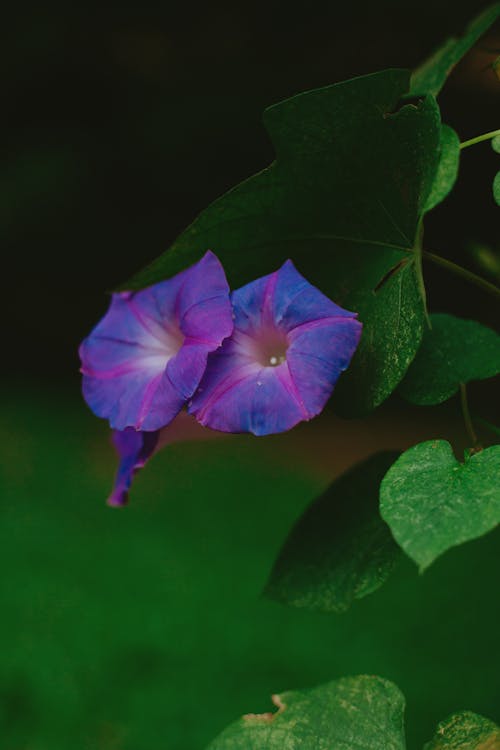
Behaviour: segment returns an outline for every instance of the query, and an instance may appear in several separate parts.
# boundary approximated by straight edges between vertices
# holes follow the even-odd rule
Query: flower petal
[[[286,431],[299,422],[314,417],[323,409],[342,371],[346,369],[359,341],[362,327],[355,314],[336,305],[298,273],[291,261],[287,261],[278,271],[248,284],[233,293],[234,331],[219,350],[209,357],[206,372],[189,408],[202,425],[226,432],[250,432],[260,435]]]
[[[297,270],[291,260],[287,260],[279,270],[248,284],[232,293],[232,299],[235,315],[235,328],[248,333],[256,332],[264,326],[276,325],[286,332],[306,322],[328,317],[355,317],[355,314],[337,305],[304,278]]]
[[[114,294],[109,310],[80,347],[82,365],[84,397],[96,415],[109,419],[112,429],[123,430],[130,427],[147,431],[159,430],[173,419],[197,387],[204,372],[208,353],[216,349],[231,332],[233,325],[229,291],[223,268],[214,254],[209,251],[196,265],[165,281],[140,291]]]
[[[296,327],[289,335],[290,344],[287,354],[287,362],[291,378],[310,418],[320,413],[328,400],[341,373],[347,368],[360,340],[362,325],[356,318],[325,318]]]
[[[182,291],[178,299],[178,312],[180,327],[185,336],[208,345],[211,352],[218,347],[223,340],[230,335],[233,329],[232,311],[229,300],[229,287],[221,263],[212,252],[208,251],[205,255],[196,265],[184,272],[185,276]]]
[[[272,307],[272,318],[283,330],[290,331],[297,325],[301,325],[307,322],[325,318],[353,318],[355,314],[339,306],[306,280],[297,270],[291,260],[287,260],[276,273],[276,282],[271,303]]]
[[[175,357],[168,362],[166,370],[166,374],[172,387],[184,403],[192,396],[199,384],[202,378],[206,368],[209,349],[207,345],[198,343],[195,339],[186,339],[182,348]]]
[[[112,437],[113,442],[119,456],[119,465],[112,492],[107,501],[108,505],[118,507],[126,505],[128,500],[128,494],[134,475],[142,468],[153,453],[158,443],[159,432],[142,432],[129,428],[123,431],[114,431]]]
[[[288,376],[286,364],[271,368],[248,364],[233,367],[220,355],[215,355],[209,365],[208,376],[203,379],[201,388],[195,396],[189,409],[201,424],[220,431],[234,433],[249,432],[259,436],[286,431],[308,416]]]

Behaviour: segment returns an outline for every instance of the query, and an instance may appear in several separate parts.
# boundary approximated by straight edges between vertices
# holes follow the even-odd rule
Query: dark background
[[[415,4],[384,0],[378,3],[289,5],[279,2],[259,4],[134,4],[96,7],[71,4],[54,9],[28,2],[6,25],[2,51],[2,168],[0,176],[0,235],[5,254],[3,294],[7,315],[4,373],[51,379],[76,378],[76,346],[108,304],[104,294],[162,252],[201,209],[237,182],[267,165],[274,156],[260,119],[264,107],[298,92],[387,67],[413,67],[447,36],[459,32],[483,3],[458,4],[443,0]],[[427,246],[474,268],[466,245],[473,240],[499,249],[498,214],[490,189],[498,163],[488,143],[464,152],[460,184],[455,195],[426,221]],[[484,50],[500,46],[500,34],[492,34],[455,72],[440,99],[444,118],[464,139],[498,127],[499,83],[490,66],[496,54]],[[428,268],[431,309],[452,308],[458,299],[462,314],[488,315],[487,306],[473,290]]]
[[[121,514],[103,506],[115,468],[106,425],[89,413],[79,395],[77,346],[109,304],[107,293],[164,250],[201,209],[235,183],[270,163],[274,154],[260,120],[263,108],[297,92],[391,66],[413,67],[450,33],[458,33],[483,4],[430,0],[417,4],[383,0],[377,3],[183,5],[169,4],[42,5],[28,2],[9,11],[0,48],[2,91],[0,198],[0,236],[4,252],[1,416],[0,633],[0,747],[16,750],[201,750],[227,723],[246,712],[268,710],[270,693],[315,685],[346,674],[375,673],[396,681],[406,696],[409,749],[419,750],[445,715],[465,707],[498,720],[498,634],[498,533],[448,552],[422,577],[407,560],[381,591],[357,603],[344,616],[321,616],[284,608],[259,597],[271,564],[292,522],[335,475],[380,448],[402,449],[427,438],[450,438],[458,454],[467,443],[457,400],[433,409],[411,409],[396,399],[366,420],[342,422],[327,414],[277,438],[234,437],[211,443],[175,446],[156,457],[136,482],[131,505]],[[426,246],[495,281],[499,265],[499,211],[490,189],[500,159],[486,143],[464,151],[459,183],[453,195],[426,219]],[[500,126],[499,82],[491,68],[500,40],[498,29],[459,65],[440,98],[444,118],[465,139]],[[431,311],[447,310],[491,324],[497,321],[492,301],[471,286],[426,264],[425,273]],[[482,383],[470,389],[473,409],[492,421],[493,387]]]

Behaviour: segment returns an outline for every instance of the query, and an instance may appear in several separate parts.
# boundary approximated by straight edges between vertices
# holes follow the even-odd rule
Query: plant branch
[[[422,253],[423,257],[442,267],[468,281],[499,298],[500,298],[500,288],[494,284],[457,264],[447,259],[428,251],[424,250]]]
[[[466,141],[460,143],[460,149],[463,149],[481,142],[492,139],[497,136],[500,136],[500,129],[482,134]]]

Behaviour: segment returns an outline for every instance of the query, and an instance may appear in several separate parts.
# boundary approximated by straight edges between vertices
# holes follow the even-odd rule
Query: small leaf
[[[426,744],[424,750],[500,750],[500,729],[493,721],[468,711],[464,711],[455,714],[439,724],[434,738]]]
[[[493,330],[474,321],[460,319],[446,314],[432,314],[431,319],[432,329],[425,331],[421,347],[398,391],[407,401],[419,405],[431,405],[440,403],[448,399],[456,393],[460,384],[492,377],[500,373],[500,336]]]
[[[495,3],[487,8],[468,25],[462,36],[450,38],[440,47],[412,74],[411,91],[413,95],[421,95],[431,93],[436,96],[444,85],[449,75],[455,66],[485,33],[500,16],[500,3]]]
[[[278,696],[273,696],[273,702],[279,708],[275,713],[255,714],[246,715],[231,725],[209,745],[208,750],[318,750],[322,748],[334,750],[404,750],[405,745],[403,725],[404,699],[398,688],[390,682],[374,676],[359,676],[340,679],[310,690],[288,692]]]
[[[500,135],[497,135],[492,139],[491,144],[493,149],[496,153],[500,153]]]
[[[393,569],[400,552],[387,526],[380,517],[378,505],[379,488],[384,475],[399,454],[393,451],[379,454],[356,466],[334,482],[324,494],[314,501],[294,526],[274,566],[265,592],[268,596],[291,606],[327,612],[343,612],[356,600],[381,587]]]
[[[494,199],[498,206],[499,204],[500,206],[500,170],[496,175],[493,182],[493,195]]]
[[[209,248],[221,259],[233,289],[275,269],[290,257],[307,279],[340,305],[357,312],[364,326],[361,343],[350,367],[339,382],[342,394],[337,400],[344,414],[359,414],[369,411],[389,396],[404,375],[418,348],[423,330],[423,303],[415,270],[414,244],[417,230],[439,164],[440,112],[432,96],[415,103],[401,102],[409,87],[409,71],[389,70],[300,94],[267,109],[263,118],[278,155],[274,164],[229,191],[205,210],[155,262],[123,286],[137,289],[171,276],[199,259]]]
[[[426,212],[431,210],[446,198],[453,188],[457,178],[460,158],[460,141],[456,132],[449,126],[443,125],[441,130],[440,151],[440,158],[436,175],[433,182],[431,192],[427,200],[425,207]]]
[[[500,495],[498,479],[500,474],[500,445],[492,446],[468,457],[463,465],[454,457],[450,444],[442,440],[423,442],[407,450],[389,470],[382,482],[380,496],[380,509],[382,517],[389,525],[395,539],[405,552],[424,570],[440,555],[450,548],[483,535],[494,528],[500,521]]]

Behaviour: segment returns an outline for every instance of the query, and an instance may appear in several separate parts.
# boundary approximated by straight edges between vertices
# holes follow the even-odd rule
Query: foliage
[[[388,452],[375,455],[336,480],[305,512],[293,528],[274,566],[266,590],[270,597],[293,606],[328,612],[343,612],[356,600],[365,596],[380,587],[391,572],[398,558],[399,550],[379,514],[378,505],[378,489],[383,476],[397,457],[397,453]]]
[[[425,746],[424,750],[497,750],[500,746],[500,729],[495,723],[488,719],[468,711],[464,711],[453,715],[439,725],[434,739]]]
[[[474,321],[463,320],[447,314],[433,314],[431,318],[431,328],[426,331],[419,351],[399,389],[399,393],[410,402],[419,405],[431,405],[440,403],[448,399],[456,393],[460,384],[492,377],[500,373],[500,336],[494,331]]]
[[[424,221],[452,192],[458,177],[462,149],[491,138],[495,152],[500,148],[496,130],[461,143],[455,130],[443,122],[437,98],[451,70],[500,16],[498,2],[475,19],[460,37],[450,39],[413,73],[394,68],[299,94],[266,109],[263,119],[277,156],[268,168],[240,183],[205,209],[163,255],[122,287],[131,291],[166,280],[199,260],[210,248],[220,257],[232,289],[273,272],[290,257],[304,276],[335,302],[359,315],[364,331],[353,362],[336,387],[332,405],[341,416],[363,416],[382,404],[396,390],[414,405],[436,405],[448,399],[460,388],[465,431],[469,442],[463,463],[455,458],[453,446],[443,440],[428,440],[410,448],[401,455],[379,453],[343,474],[305,512],[293,528],[273,568],[266,590],[270,597],[299,608],[339,613],[381,586],[389,576],[402,549],[424,572],[445,551],[490,532],[500,522],[500,445],[483,446],[477,443],[464,385],[500,373],[499,335],[483,325],[445,313],[429,315],[422,259],[429,259],[500,298],[500,290],[491,282],[424,248]],[[404,750],[403,700],[397,688],[378,677],[344,678],[312,690],[286,693],[274,698],[278,712],[247,716],[232,725],[210,745],[211,750],[239,748],[308,748]],[[498,746],[498,729],[488,720],[464,712],[441,724],[427,748],[490,750]],[[500,206],[500,171],[493,182],[494,199]],[[321,350],[312,357],[321,362]],[[218,384],[224,394],[225,381]]]
[[[495,201],[499,206],[500,204],[500,172],[497,172],[493,182],[493,196]]]
[[[427,441],[407,450],[390,469],[382,482],[380,494],[380,507],[382,516],[389,525],[396,540],[405,551],[423,570],[427,567],[441,554],[451,547],[484,534],[500,523],[500,495],[498,485],[500,473],[500,444],[465,457],[463,465],[455,459],[450,444],[445,441]]]
[[[445,83],[447,78],[455,66],[461,59],[500,16],[500,4],[496,3],[489,7],[468,25],[462,36],[450,38],[431,55],[414,73],[412,77],[412,94],[417,95],[430,92],[437,95]]]
[[[229,726],[206,750],[292,750],[349,750],[354,747],[363,750],[406,750],[403,722],[404,699],[400,691],[389,681],[370,676],[357,676],[338,680],[307,691],[294,691],[271,697],[278,711],[261,714],[248,714]],[[450,717],[439,725],[434,739],[425,745],[424,750],[497,750],[500,746],[500,730],[494,722],[470,712],[463,712]]]
[[[340,749],[355,747],[361,750],[404,750],[403,722],[404,700],[399,690],[389,682],[377,677],[361,676],[341,679],[308,691],[296,691],[273,696],[273,701],[278,708],[278,712],[256,715],[250,713],[231,726],[209,746],[208,750],[285,750],[315,750],[319,747]]]
[[[427,199],[425,207],[425,211],[430,211],[443,201],[452,190],[458,176],[460,153],[460,142],[457,133],[449,126],[443,125],[441,129],[440,140],[440,154],[438,168],[432,186],[431,191]]]
[[[276,149],[277,159],[269,168],[242,183],[207,208],[156,262],[124,286],[136,288],[159,281],[200,258],[206,248],[213,248],[221,260],[233,287],[278,268],[289,256],[309,280],[343,307],[357,311],[365,332],[353,364],[341,383],[337,403],[339,410],[350,414],[366,412],[382,402],[396,387],[414,356],[422,336],[424,313],[414,249],[419,222],[434,184],[440,156],[440,112],[433,97],[426,97],[416,105],[400,103],[409,86],[409,72],[401,70],[388,70],[293,97],[266,110],[264,120]]]

